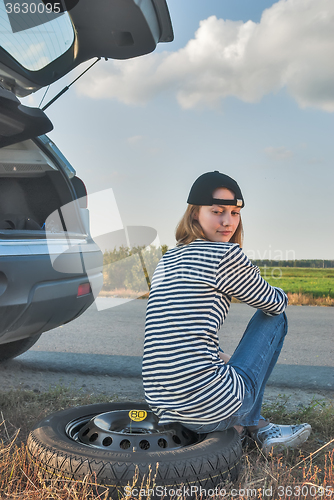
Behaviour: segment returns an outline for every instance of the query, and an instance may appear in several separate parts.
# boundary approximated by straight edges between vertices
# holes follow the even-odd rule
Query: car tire
[[[42,334],[38,334],[32,337],[31,337],[0,345],[0,362],[6,361],[16,357],[22,354],[28,350],[37,342],[41,335]]]
[[[133,496],[139,495],[140,488],[152,489],[150,498],[163,498],[163,489],[172,497],[171,490],[181,490],[188,499],[200,497],[200,487],[202,492],[224,487],[227,482],[234,482],[238,476],[242,451],[240,437],[233,427],[225,431],[199,435],[191,432],[179,424],[178,432],[182,432],[181,439],[191,439],[191,444],[172,449],[167,448],[151,451],[133,447],[133,442],[127,450],[121,449],[117,444],[117,449],[111,450],[87,444],[77,440],[80,434],[89,436],[89,432],[94,432],[89,439],[95,436],[95,440],[99,441],[98,432],[89,429],[93,426],[91,418],[101,419],[106,416],[121,414],[131,411],[148,413],[156,419],[145,403],[107,403],[67,409],[51,415],[35,426],[28,438],[28,451],[31,461],[38,467],[39,473],[45,480],[60,481],[82,482],[87,475],[92,475],[97,484],[98,493],[104,493],[107,489],[109,498],[121,498],[131,491]],[[167,440],[175,430],[170,431],[169,426],[159,427],[160,431],[127,433],[122,423],[122,437],[130,440],[140,439],[160,442],[164,432],[168,432]],[[110,437],[104,439],[103,443],[107,440],[112,441]]]

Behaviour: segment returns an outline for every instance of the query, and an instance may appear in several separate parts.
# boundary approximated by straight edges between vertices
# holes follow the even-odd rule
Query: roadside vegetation
[[[307,406],[291,411],[287,411],[287,398],[282,394],[274,404],[264,405],[264,416],[280,423],[288,423],[307,422],[311,424],[313,431],[308,441],[298,450],[281,453],[275,456],[264,457],[256,447],[250,447],[245,450],[243,457],[243,469],[237,483],[221,486],[226,491],[223,497],[209,496],[214,500],[221,498],[237,499],[246,498],[271,499],[272,500],[298,498],[305,500],[316,498],[334,498],[334,406],[326,401],[314,401]],[[68,407],[108,401],[106,397],[74,393],[70,389],[59,387],[46,393],[19,390],[0,393],[1,416],[0,421],[0,498],[15,500],[45,500],[49,499],[66,500],[107,500],[107,493],[98,495],[93,477],[87,477],[83,483],[65,482],[59,485],[45,483],[40,476],[39,471],[30,464],[25,446],[28,434],[33,425],[50,413]],[[130,500],[130,496],[126,497],[120,493],[119,500]],[[134,476],[133,485],[139,489]]]
[[[260,268],[261,274],[271,285],[280,287],[288,293],[293,294],[312,295],[313,299],[320,298],[330,298],[334,299],[334,269],[324,268],[312,268],[290,267],[269,267],[265,266]]]
[[[260,267],[261,275],[272,285],[282,288],[288,295],[290,305],[334,306],[334,261],[313,260],[283,261],[262,260],[252,262]],[[142,247],[136,247],[131,250],[126,247],[121,247],[112,251],[104,253],[104,284],[100,296],[107,296],[125,298],[148,298],[151,277],[161,257],[169,249],[165,244],[158,248],[151,246],[146,248]]]

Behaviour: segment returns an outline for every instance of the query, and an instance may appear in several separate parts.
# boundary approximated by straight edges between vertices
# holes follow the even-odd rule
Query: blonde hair
[[[205,235],[201,226],[197,219],[195,217],[199,214],[200,205],[193,205],[189,204],[185,212],[176,229],[176,233],[175,234],[177,242],[177,246],[190,243],[194,241],[199,238],[205,240],[209,241]],[[243,228],[242,221],[240,216],[239,224],[235,232],[229,242],[233,243],[237,243],[242,249],[243,239]]]

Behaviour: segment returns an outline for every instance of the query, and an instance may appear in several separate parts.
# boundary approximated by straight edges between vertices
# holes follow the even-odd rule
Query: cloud
[[[135,135],[137,136],[128,137],[127,139],[127,143],[131,145],[135,145],[141,142],[144,138],[144,137],[140,135]]]
[[[140,135],[136,135],[127,138],[126,141],[129,146],[136,149],[136,151],[142,155],[146,155],[153,156],[161,153],[160,142],[154,139]]]
[[[202,21],[193,39],[183,48],[173,53],[155,53],[136,59],[101,63],[78,86],[80,92],[94,98],[108,98],[117,99],[127,104],[142,105],[161,94],[175,95],[181,107],[187,109],[199,106],[217,106],[223,98],[233,96],[248,103],[258,102],[265,95],[277,92],[284,87],[302,108],[311,106],[329,112],[334,112],[334,38],[333,34],[334,0],[280,0],[264,11],[260,23],[225,20],[212,16]]]
[[[274,160],[286,160],[292,157],[293,156],[293,152],[289,150],[284,147],[267,147],[269,148],[265,148],[265,152],[269,158],[273,159]]]

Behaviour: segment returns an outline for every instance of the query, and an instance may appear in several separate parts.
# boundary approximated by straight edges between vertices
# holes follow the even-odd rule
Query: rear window
[[[37,71],[43,68],[59,57],[69,49],[73,43],[74,39],[74,31],[69,17],[67,13],[57,14],[51,12],[51,6],[42,2],[8,2],[5,0],[0,2],[0,45],[5,50],[20,64],[29,71]]]

